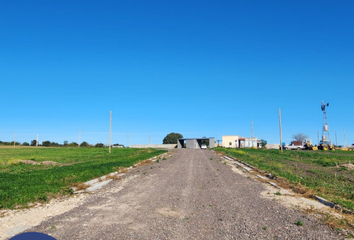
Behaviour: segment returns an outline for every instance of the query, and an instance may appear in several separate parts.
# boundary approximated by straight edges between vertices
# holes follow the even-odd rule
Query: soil
[[[18,162],[21,162],[25,164],[32,165],[58,165],[58,163],[57,162],[49,161],[45,161],[37,162],[33,160],[21,160]]]
[[[303,212],[300,207],[301,198],[285,190],[280,190],[282,195],[277,195],[273,191],[279,191],[255,180],[247,173],[243,172],[235,167],[232,162],[227,162],[211,151],[187,149],[174,150],[171,158],[157,162],[133,168],[126,174],[123,180],[113,181],[93,194],[85,194],[77,196],[76,200],[65,207],[56,203],[26,212],[8,212],[0,221],[0,229],[4,229],[0,234],[5,239],[24,230],[46,233],[57,239],[265,239],[344,239],[344,236],[323,224],[317,217]],[[56,214],[53,209],[57,206],[62,206]],[[294,197],[291,201],[285,197]],[[301,222],[301,227],[295,224]],[[296,203],[295,198],[300,198]],[[314,204],[310,202],[308,206]]]

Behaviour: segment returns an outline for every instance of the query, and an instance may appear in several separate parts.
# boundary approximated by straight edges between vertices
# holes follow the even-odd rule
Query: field
[[[29,147],[27,148],[0,148],[0,208],[11,208],[19,206],[27,206],[28,203],[39,201],[48,201],[49,198],[72,193],[70,189],[73,184],[87,181],[94,178],[116,171],[121,167],[128,167],[138,162],[160,154],[167,151],[152,149],[113,149],[110,155],[107,148],[43,148]]]
[[[278,150],[250,149],[238,149],[216,148],[216,150],[225,154],[233,156],[253,166],[272,174],[287,183],[294,190],[305,195],[310,196],[318,195],[327,199],[348,209],[354,210],[354,172],[352,168],[354,161],[354,152],[336,151],[293,151],[289,150],[282,153]]]

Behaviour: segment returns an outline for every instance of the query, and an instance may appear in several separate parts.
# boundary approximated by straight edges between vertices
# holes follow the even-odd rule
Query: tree
[[[299,141],[303,142],[307,137],[308,139],[308,136],[302,133],[296,133],[298,134],[294,134],[292,137],[295,141]]]
[[[163,140],[163,144],[177,144],[177,140],[180,138],[184,138],[183,137],[180,133],[176,133],[172,132],[173,133],[169,133]]]
[[[25,146],[29,146],[29,143],[25,142],[24,141],[22,145]]]
[[[49,141],[43,141],[42,144],[42,146],[46,146],[46,147],[50,146],[51,142]]]
[[[80,145],[82,147],[89,147],[90,146],[87,142],[83,141]]]
[[[206,140],[201,140],[201,144],[204,144],[208,146],[209,148],[209,139],[204,139]],[[204,135],[203,138],[206,138]]]
[[[30,145],[32,146],[36,146],[37,140],[32,140]]]
[[[72,146],[77,146],[79,145],[75,142],[72,142],[67,145],[67,146],[74,147]]]
[[[267,140],[261,139],[261,147],[264,148],[265,148],[265,147],[267,144]]]
[[[103,148],[104,146],[104,144],[102,143],[98,143],[94,146],[97,148]]]
[[[68,144],[68,141],[65,140],[63,144],[65,146],[69,145]]]

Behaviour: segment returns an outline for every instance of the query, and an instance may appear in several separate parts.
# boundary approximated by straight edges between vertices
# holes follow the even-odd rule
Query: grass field
[[[289,150],[282,153],[278,150],[250,149],[239,149],[217,148],[215,150],[225,154],[233,156],[252,165],[257,168],[271,173],[273,175],[285,179],[292,184],[294,188],[303,189],[309,193],[308,195],[318,195],[336,203],[346,208],[354,210],[354,171],[343,165],[349,163],[354,164],[354,152],[330,151],[293,151]]]
[[[41,148],[31,147],[29,148],[0,148],[0,208],[12,208],[16,206],[25,206],[29,203],[39,201],[46,201],[50,198],[58,195],[71,193],[70,188],[74,183],[84,182],[91,179],[116,171],[120,167],[128,167],[138,162],[163,153],[167,151],[152,149],[132,149],[128,148],[120,149],[113,149],[110,155],[107,148]],[[36,162],[51,161],[56,163],[56,165],[50,165],[43,164],[35,165],[25,164],[20,160],[33,160]]]

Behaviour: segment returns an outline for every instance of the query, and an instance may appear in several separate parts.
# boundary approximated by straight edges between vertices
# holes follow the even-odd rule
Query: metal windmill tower
[[[325,108],[329,106],[329,103],[325,104],[322,100],[321,109],[323,112],[323,124],[322,135],[322,139],[320,143],[325,144],[331,145],[331,141],[329,129],[327,116]]]

